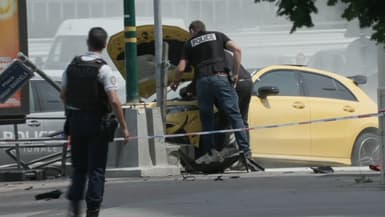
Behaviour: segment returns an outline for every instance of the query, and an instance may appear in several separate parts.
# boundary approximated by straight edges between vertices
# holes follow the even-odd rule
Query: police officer
[[[88,48],[88,52],[81,56],[75,57],[63,74],[62,83],[61,97],[66,107],[67,115],[67,122],[69,126],[68,133],[71,137],[71,156],[73,172],[68,194],[68,198],[70,201],[70,209],[69,216],[77,217],[81,215],[80,203],[84,199],[85,189],[87,189],[86,195],[87,213],[87,217],[97,217],[103,198],[108,145],[114,130],[112,125],[114,119],[109,119],[110,113],[114,112],[118,120],[126,142],[128,142],[130,135],[124,119],[121,103],[117,94],[117,79],[111,69],[101,57],[101,53],[106,46],[107,34],[103,28],[95,27],[89,30],[87,42]]]
[[[203,131],[210,131],[214,129],[214,118],[213,107],[216,102],[219,108],[223,111],[234,129],[245,128],[239,108],[238,103],[238,97],[232,83],[230,83],[229,75],[225,57],[224,48],[233,52],[235,65],[234,76],[234,82],[237,83],[241,59],[241,49],[235,42],[231,40],[224,34],[220,32],[210,31],[206,31],[205,24],[201,21],[197,20],[192,22],[189,27],[191,37],[185,44],[183,50],[181,59],[176,69],[175,79],[171,85],[172,90],[176,90],[179,84],[179,80],[187,65],[190,64],[195,68],[196,78],[196,92],[197,94]],[[238,131],[234,133],[240,149],[244,152],[245,156],[249,158],[251,157],[250,149],[246,131]],[[211,134],[202,136],[202,142],[205,153],[210,153],[215,146],[214,136]]]
[[[239,98],[239,105],[240,111],[245,127],[247,128],[249,127],[248,120],[249,105],[253,88],[253,84],[250,73],[242,66],[244,65],[240,65],[238,79],[236,85],[236,91]],[[235,71],[235,66],[233,57],[230,53],[226,51],[225,54],[225,58],[228,65],[229,69]],[[249,141],[249,131],[245,131],[247,132],[248,139]]]
[[[253,86],[253,84],[250,73],[244,68],[241,63],[239,71],[239,77],[238,81],[236,85],[236,90],[239,100],[239,107],[240,111],[245,127],[248,128],[248,114],[251,97]],[[196,96],[195,88],[196,80],[195,76],[190,84],[180,90],[180,95],[187,98]],[[230,51],[225,50],[225,59],[227,66],[229,70],[235,71],[234,57]],[[227,119],[224,116],[223,112],[219,109],[218,114],[219,119],[217,124],[216,129],[224,129],[224,127],[228,125]],[[215,138],[215,142],[216,148],[219,152],[222,149],[225,142],[225,134],[216,134]],[[249,131],[246,131],[248,138],[249,142]]]
[[[242,118],[245,128],[249,128],[248,119],[249,106],[253,87],[253,84],[250,73],[244,68],[242,64],[241,64],[239,69],[239,73],[238,80],[236,84],[236,92],[238,96],[239,100],[239,107]],[[225,57],[227,65],[230,70],[235,71],[235,67],[233,55],[229,51],[225,50]],[[217,124],[217,129],[222,129],[229,125],[227,120],[224,116],[223,111],[219,110],[219,120]],[[219,152],[224,146],[225,134],[217,134],[215,138],[216,144],[216,148]],[[247,137],[249,143],[249,131],[246,131]]]

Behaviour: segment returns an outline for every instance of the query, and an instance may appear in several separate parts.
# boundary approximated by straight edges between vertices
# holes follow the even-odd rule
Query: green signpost
[[[135,9],[135,0],[124,0],[124,14],[125,36],[125,58],[126,80],[126,98],[127,102],[134,102],[138,101],[138,86],[137,63],[137,43],[136,32]]]

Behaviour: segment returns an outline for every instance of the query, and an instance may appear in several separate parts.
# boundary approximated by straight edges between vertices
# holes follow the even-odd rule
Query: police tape
[[[207,131],[194,132],[186,133],[173,134],[159,135],[139,137],[137,136],[130,137],[130,139],[157,139],[170,138],[188,136],[196,136],[214,134],[226,133],[230,133],[242,131],[250,131],[259,129],[263,129],[276,128],[292,126],[319,123],[339,121],[341,120],[356,119],[385,116],[385,108],[384,110],[380,110],[376,113],[371,113],[367,114],[357,115],[346,116],[334,118],[327,118],[307,121],[297,122],[291,122],[282,124],[278,124],[262,125],[246,128],[230,129],[219,130]],[[125,138],[115,138],[114,142],[115,141],[123,141]]]
[[[192,136],[197,136],[213,134],[232,133],[242,131],[250,131],[260,129],[267,129],[284,127],[302,125],[339,121],[353,119],[357,119],[375,117],[380,117],[385,115],[385,109],[384,109],[374,113],[347,116],[332,118],[328,118],[312,120],[308,121],[296,122],[291,122],[280,124],[261,125],[247,128],[230,129],[207,131],[194,132],[171,134],[160,135],[138,136],[131,136],[128,140],[153,139],[161,139],[181,137]],[[24,146],[28,146],[30,144],[45,144],[68,143],[68,140],[64,138],[43,138],[29,139],[18,139],[20,140],[10,139],[0,140],[0,148],[5,145],[16,144],[28,144]],[[120,137],[113,140],[115,141],[124,141],[125,138]]]

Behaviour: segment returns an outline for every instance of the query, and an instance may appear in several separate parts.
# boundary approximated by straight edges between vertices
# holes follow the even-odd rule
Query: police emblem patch
[[[112,85],[116,85],[117,80],[115,76],[111,76],[110,81]]]

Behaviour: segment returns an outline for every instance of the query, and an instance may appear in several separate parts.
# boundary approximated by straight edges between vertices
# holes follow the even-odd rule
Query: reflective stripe
[[[133,38],[129,38],[125,39],[125,42],[128,43],[136,43],[137,42],[137,38],[135,37],[131,37]]]

